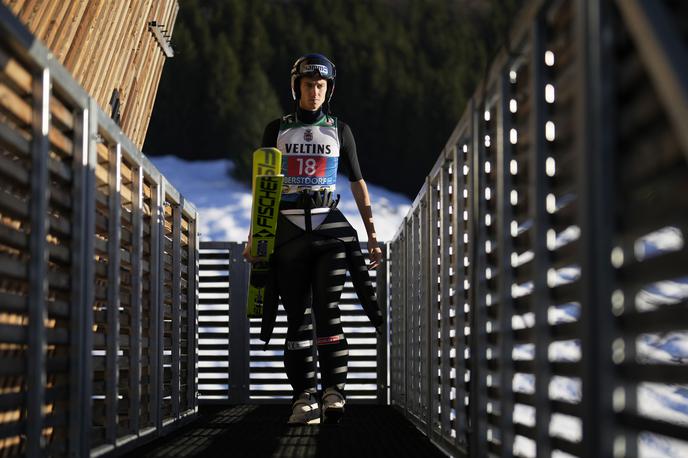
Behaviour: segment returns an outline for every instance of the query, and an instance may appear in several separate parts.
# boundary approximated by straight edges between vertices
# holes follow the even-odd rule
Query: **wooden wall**
[[[161,45],[155,37],[150,24],[155,21],[169,43],[179,6],[176,0],[0,0],[12,10],[16,15],[53,53],[107,114],[112,115],[110,104],[114,89],[120,92],[120,124],[124,133],[141,150],[149,122],[164,62],[166,57]]]

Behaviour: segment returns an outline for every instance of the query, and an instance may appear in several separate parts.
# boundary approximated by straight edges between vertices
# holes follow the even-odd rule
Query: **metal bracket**
[[[151,21],[148,25],[149,30],[152,32],[157,41],[166,57],[170,58],[174,56],[174,52],[169,41],[166,38],[162,26],[155,21]]]

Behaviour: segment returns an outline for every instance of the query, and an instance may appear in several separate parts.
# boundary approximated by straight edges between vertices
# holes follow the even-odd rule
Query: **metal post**
[[[540,12],[533,20],[531,32],[531,86],[532,110],[530,124],[532,144],[531,155],[529,162],[530,193],[528,197],[530,202],[529,216],[533,223],[530,233],[530,241],[533,253],[533,290],[531,294],[531,307],[534,314],[534,333],[535,345],[534,356],[535,390],[534,398],[536,415],[535,436],[537,456],[550,456],[551,448],[549,432],[551,413],[549,398],[550,368],[548,352],[550,340],[548,318],[549,299],[547,277],[549,263],[546,239],[549,218],[546,211],[545,200],[548,191],[545,171],[546,149],[544,128],[546,108],[544,98],[544,17]]]
[[[407,281],[407,308],[406,312],[407,320],[407,347],[406,351],[407,369],[407,412],[414,416],[418,417],[418,390],[417,385],[418,379],[417,358],[417,325],[416,320],[418,316],[416,312],[418,297],[418,292],[416,278],[417,274],[418,244],[418,234],[417,213],[415,210],[410,216],[407,227],[409,235],[407,241],[408,254],[410,258]]]
[[[478,457],[487,456],[487,443],[486,374],[487,370],[486,349],[486,328],[485,273],[486,261],[485,248],[486,232],[484,228],[485,205],[481,191],[484,183],[482,165],[484,161],[484,144],[482,140],[482,130],[480,126],[480,110],[485,107],[481,106],[473,109],[471,114],[473,122],[472,131],[473,156],[469,159],[472,168],[469,176],[471,181],[468,187],[471,208],[469,212],[469,226],[471,233],[468,239],[474,244],[469,249],[470,257],[469,261],[470,265],[469,271],[471,319],[470,324],[471,333],[470,416],[471,422],[470,433],[471,446],[470,450],[471,456]]]
[[[132,242],[131,265],[132,273],[131,286],[132,290],[131,297],[131,319],[130,328],[132,333],[130,337],[129,380],[129,416],[130,420],[129,429],[131,433],[135,434],[140,430],[141,367],[142,312],[142,295],[143,289],[142,280],[143,234],[143,169],[141,165],[137,165],[132,171]]]
[[[377,357],[377,400],[378,404],[388,404],[388,351],[389,333],[388,328],[389,312],[387,288],[388,252],[387,245],[381,244],[383,263],[381,267],[377,270],[375,279],[378,303],[381,309],[383,320],[381,327],[381,332],[377,337],[376,353]]]
[[[172,377],[172,412],[171,416],[176,419],[179,418],[180,410],[180,355],[181,335],[180,331],[181,323],[181,234],[182,209],[181,202],[171,203],[172,215],[172,327],[171,371]]]
[[[151,221],[151,256],[150,277],[151,281],[150,290],[151,312],[150,361],[151,387],[151,405],[150,409],[153,423],[159,435],[162,428],[161,404],[163,379],[162,375],[163,357],[162,332],[163,328],[162,321],[162,268],[163,258],[162,245],[164,237],[164,198],[164,184],[162,176],[157,176],[155,184],[152,190]]]
[[[421,415],[426,427],[426,436],[431,437],[433,420],[432,403],[433,375],[431,371],[432,365],[431,324],[431,280],[430,270],[431,266],[430,237],[430,181],[426,179],[425,192],[420,202],[420,289],[421,293],[419,306],[420,328],[420,370],[419,374],[420,380]]]
[[[198,288],[198,276],[199,268],[198,263],[199,243],[197,231],[198,225],[198,212],[194,212],[193,219],[189,224],[189,237],[187,263],[187,277],[188,281],[187,304],[187,356],[188,360],[187,375],[187,397],[189,404],[189,408],[196,411],[198,403],[197,400],[197,369],[198,363],[197,340],[197,310]]]
[[[577,79],[579,95],[576,116],[576,121],[581,133],[577,138],[579,209],[578,215],[581,227],[581,341],[582,395],[581,407],[582,439],[581,456],[614,456],[613,443],[615,434],[612,398],[614,379],[611,352],[614,330],[610,301],[614,287],[614,277],[610,263],[614,225],[613,195],[614,143],[615,132],[611,120],[616,119],[610,78],[611,46],[603,37],[610,25],[607,2],[598,0],[578,0],[577,5],[577,37],[576,44],[581,56],[580,74]],[[626,456],[634,456],[637,451],[634,444],[626,443]]]
[[[84,276],[84,266],[89,258],[85,256],[87,239],[91,235],[86,230],[86,219],[88,191],[87,167],[88,163],[88,136],[89,132],[88,117],[88,108],[83,108],[75,117],[73,142],[74,142],[72,197],[74,204],[72,229],[73,233],[71,248],[73,258],[71,262],[70,359],[70,387],[68,452],[70,457],[78,457],[80,453],[80,445],[82,437],[87,432],[82,430],[80,410],[85,403],[83,396],[85,379],[82,375],[84,371],[85,361],[84,353],[85,335],[92,331],[85,326],[86,308],[91,305],[85,301],[83,285],[87,282]]]
[[[416,333],[414,332],[415,322],[415,306],[417,290],[415,288],[416,258],[417,240],[416,217],[415,212],[411,214],[406,222],[406,231],[407,235],[406,242],[407,261],[405,286],[406,294],[405,326],[406,341],[405,350],[406,372],[405,383],[406,381],[406,408],[405,410],[407,414],[415,413],[415,405],[417,402],[417,394],[415,384],[417,378],[415,375],[415,359],[414,348]]]
[[[106,441],[115,446],[117,436],[118,404],[119,366],[119,340],[120,326],[119,322],[120,294],[119,288],[120,282],[120,258],[121,222],[121,146],[118,142],[114,149],[109,148],[109,193],[108,204],[109,208],[108,231],[108,290],[107,315],[106,364]]]
[[[26,454],[30,457],[40,456],[45,443],[43,432],[44,423],[43,406],[45,402],[46,367],[46,341],[45,322],[47,315],[45,299],[48,291],[47,271],[48,251],[46,245],[46,236],[49,230],[47,214],[49,194],[48,182],[48,153],[49,147],[48,138],[49,124],[50,74],[49,69],[43,69],[41,74],[34,74],[33,83],[33,105],[31,155],[31,168],[30,235],[29,239],[30,259],[28,268],[30,288],[28,298],[28,344],[27,382]]]
[[[509,107],[510,92],[508,76],[502,72],[499,81],[500,98],[497,107],[497,155],[496,159],[497,187],[496,197],[497,201],[497,216],[496,214],[499,283],[498,288],[498,312],[499,334],[498,340],[499,362],[500,427],[501,456],[505,458],[512,457],[514,436],[513,419],[514,400],[513,387],[513,377],[514,373],[512,360],[513,344],[512,321],[514,310],[511,289],[513,282],[513,270],[511,266],[511,254],[513,247],[510,231],[510,223],[512,219],[512,211],[510,201],[510,191],[512,187],[509,166],[512,151],[509,139],[511,125]]]
[[[250,397],[249,376],[250,347],[249,324],[245,306],[247,298],[248,275],[250,266],[244,260],[242,255],[243,245],[236,242],[230,246],[229,253],[230,277],[230,297],[229,301],[230,327],[229,370],[230,378],[228,398],[233,403],[247,403]]]
[[[412,402],[415,402],[415,392],[413,392],[413,354],[412,350],[414,335],[412,331],[414,323],[413,318],[415,291],[414,287],[415,255],[415,244],[414,226],[415,217],[412,213],[407,219],[405,223],[405,254],[405,279],[404,283],[405,287],[404,331],[405,343],[404,351],[405,371],[405,413],[410,413],[412,409]]]
[[[93,403],[92,397],[93,359],[92,355],[94,335],[93,331],[95,291],[94,287],[95,269],[94,253],[95,249],[96,183],[95,171],[97,162],[97,144],[96,140],[98,127],[98,107],[95,99],[89,99],[88,112],[84,113],[85,125],[84,151],[86,156],[84,162],[84,228],[83,235],[84,239],[83,276],[83,311],[84,315],[83,344],[80,354],[83,366],[80,378],[83,389],[81,393],[81,406],[75,412],[80,412],[80,428],[82,434],[78,441],[77,456],[87,456],[90,451],[90,431],[92,427]]]
[[[463,161],[464,154],[463,145],[458,144],[453,152],[453,160],[452,187],[454,191],[452,198],[453,213],[451,222],[454,234],[453,249],[456,261],[452,266],[456,269],[453,286],[455,293],[455,344],[454,348],[455,354],[455,398],[452,404],[456,415],[455,423],[456,437],[455,444],[459,447],[466,447],[466,436],[468,425],[465,400],[466,396],[466,379],[467,369],[465,365],[464,353],[466,349],[464,332],[465,322],[464,284],[465,276],[464,258],[468,253],[463,239],[465,234],[463,229],[464,225],[463,216],[467,208],[464,204],[463,190],[467,188],[462,168],[467,164]]]
[[[434,177],[430,177],[426,188],[427,214],[426,220],[427,224],[424,243],[427,251],[425,258],[427,268],[426,272],[427,298],[425,302],[427,321],[428,357],[426,362],[428,374],[428,437],[434,440],[439,433],[440,423],[438,416],[439,401],[437,392],[439,387],[438,366],[438,354],[439,350],[438,341],[438,300],[439,286],[437,279],[439,274],[437,236],[438,211],[437,207],[438,199],[437,183]],[[437,174],[442,175],[441,167]]]
[[[453,215],[449,215],[450,199],[449,189],[451,181],[450,169],[452,172],[453,162],[445,160],[441,168],[440,183],[440,249],[439,254],[441,271],[440,288],[440,314],[441,318],[440,335],[441,361],[440,365],[441,385],[440,399],[441,413],[440,426],[443,440],[451,441],[450,429],[450,413],[451,409],[450,390],[450,370],[451,362],[450,353],[451,349],[450,342],[450,309],[452,305],[456,305],[456,301],[450,302],[450,275],[449,271],[452,267],[448,260],[456,258],[456,251],[452,251],[452,257],[449,253],[450,241],[450,226]],[[455,186],[451,193],[457,193]],[[454,154],[452,151],[452,159]]]
[[[399,354],[402,359],[401,368],[401,379],[400,383],[401,395],[401,406],[405,414],[408,410],[408,383],[407,379],[408,353],[408,342],[407,319],[408,297],[407,290],[409,258],[408,253],[408,240],[407,221],[405,218],[402,222],[403,227],[400,238],[400,258],[402,263],[400,267],[399,272],[403,281],[400,282],[401,288],[401,301],[399,305],[397,332],[401,333]]]

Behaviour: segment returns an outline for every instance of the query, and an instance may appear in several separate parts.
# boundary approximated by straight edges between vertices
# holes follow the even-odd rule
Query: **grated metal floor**
[[[168,436],[160,439],[127,455],[131,457],[291,457],[401,457],[438,458],[446,456],[397,411],[389,406],[365,405],[349,405],[342,423],[338,425],[287,426],[286,422],[289,414],[289,405],[242,405],[229,407],[203,407],[199,420]]]

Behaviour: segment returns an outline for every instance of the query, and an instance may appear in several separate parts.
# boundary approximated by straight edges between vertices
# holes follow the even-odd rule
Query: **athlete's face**
[[[310,111],[317,111],[322,105],[324,103],[327,90],[327,81],[324,79],[317,76],[315,77],[305,76],[300,79],[300,99],[299,104],[302,109]]]

